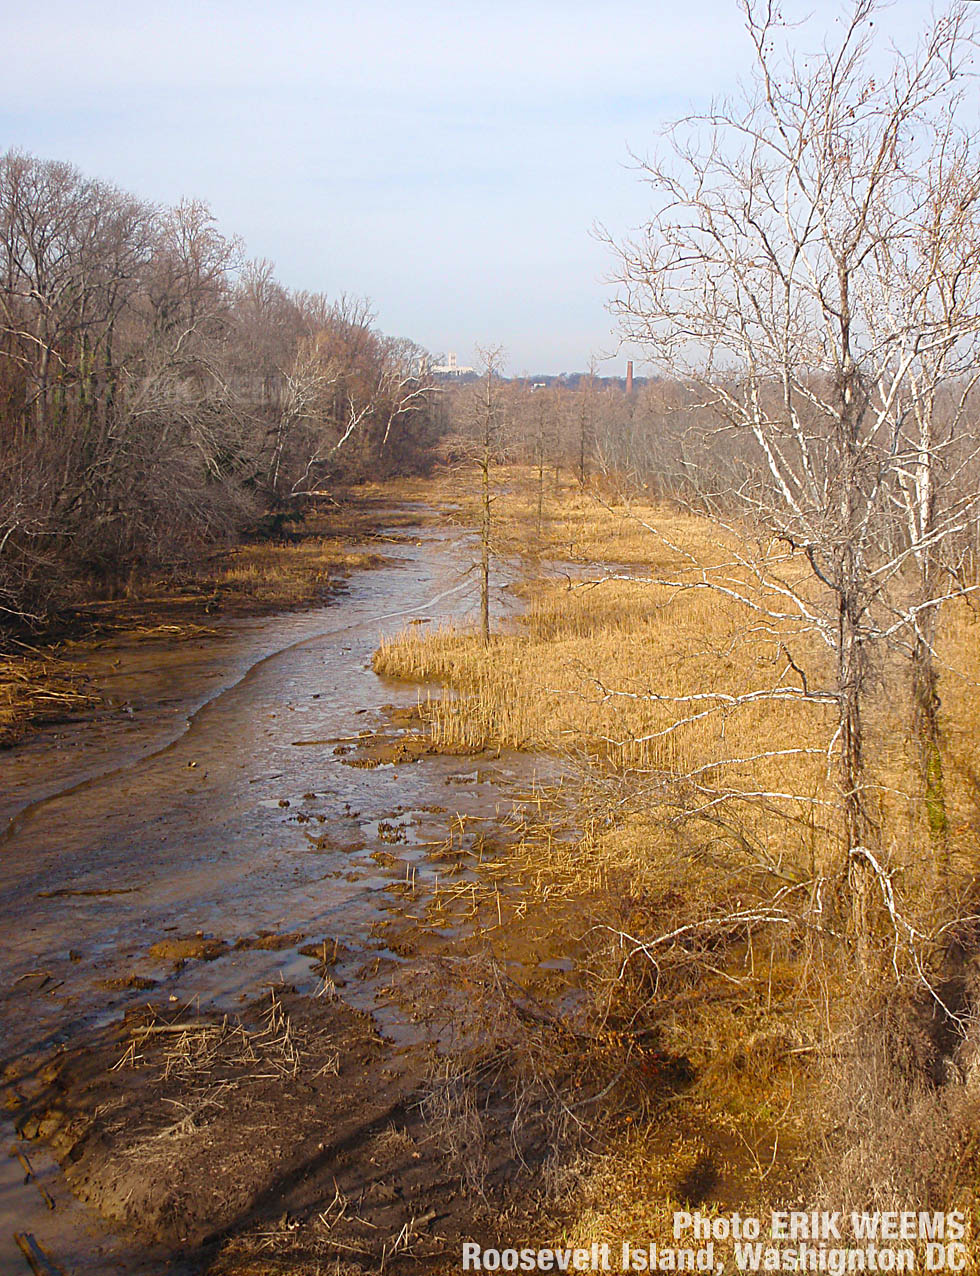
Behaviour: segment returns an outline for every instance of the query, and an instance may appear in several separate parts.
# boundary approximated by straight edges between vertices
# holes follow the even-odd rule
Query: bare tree
[[[747,555],[740,565],[755,591],[703,575],[702,586],[719,589],[776,623],[801,622],[834,658],[829,684],[800,671],[799,685],[772,690],[837,708],[830,747],[836,757],[849,911],[859,949],[869,936],[869,909],[880,862],[864,752],[864,722],[870,675],[878,655],[889,644],[929,647],[940,604],[960,590],[935,572],[939,547],[963,530],[976,496],[967,491],[940,510],[929,498],[945,444],[935,431],[932,407],[942,386],[961,396],[979,330],[975,259],[980,198],[980,151],[964,120],[965,64],[974,44],[962,4],[936,20],[912,55],[894,55],[884,75],[872,42],[876,0],[855,0],[836,45],[806,58],[781,51],[782,23],[773,0],[741,0],[755,55],[755,75],[744,97],[673,125],[660,155],[641,164],[657,205],[641,237],[621,247],[618,309],[626,335],[644,344],[660,370],[693,387],[715,427],[705,444],[729,430],[752,444],[731,485],[743,519],[787,547],[793,564],[807,563],[810,580],[797,581],[778,559]],[[908,573],[917,562],[920,584],[910,594]],[[906,511],[902,535],[896,535],[895,507]]]
[[[588,469],[588,463],[594,448],[595,429],[596,369],[596,360],[593,355],[590,360],[589,372],[580,389],[578,444],[578,474],[580,485],[585,485]]]
[[[480,626],[484,643],[489,644],[491,634],[490,621],[490,575],[493,530],[491,473],[499,443],[501,424],[500,370],[503,356],[499,346],[479,351],[483,367],[483,373],[478,408],[479,451],[478,456],[481,489],[480,498]]]
[[[895,415],[900,433],[895,500],[900,522],[899,545],[908,545],[912,556],[910,595],[916,609],[910,642],[912,677],[912,735],[916,745],[937,874],[944,885],[949,883],[949,852],[936,653],[939,610],[928,602],[940,593],[943,580],[958,576],[969,527],[975,524],[978,491],[975,474],[977,450],[975,390],[980,373],[980,225],[977,203],[980,183],[974,137],[958,128],[954,115],[939,122],[923,184],[925,198],[918,235],[897,245],[883,246],[893,254],[889,264],[897,285],[917,315],[923,336],[896,403]]]
[[[240,242],[221,233],[205,204],[186,200],[172,208],[156,208],[64,165],[10,151],[0,163],[0,623],[36,623],[76,583],[114,593],[140,569],[185,559],[208,542],[225,540],[251,524],[264,507],[284,505],[342,473],[388,472],[422,457],[433,436],[433,389],[420,348],[379,333],[366,302],[286,291],[265,261],[243,268]]]
[[[540,543],[543,535],[545,478],[548,454],[556,450],[557,424],[556,420],[557,412],[554,392],[543,388],[533,392],[528,410],[533,422],[533,462],[537,472],[536,491],[536,537]]]

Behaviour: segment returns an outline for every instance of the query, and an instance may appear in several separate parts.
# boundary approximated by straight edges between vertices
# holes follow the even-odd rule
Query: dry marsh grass
[[[803,939],[734,927],[698,943],[684,938],[648,958],[620,940],[620,934],[649,934],[730,909],[757,896],[751,885],[730,876],[730,867],[692,845],[667,853],[657,819],[633,819],[622,825],[559,838],[536,826],[505,853],[483,859],[473,870],[476,880],[443,884],[427,910],[432,925],[462,931],[510,974],[496,983],[471,971],[458,1036],[472,1043],[444,1065],[437,1084],[449,1077],[468,1097],[467,1128],[494,1102],[524,1113],[534,1097],[535,1120],[550,1129],[551,1160],[536,1175],[537,1186],[549,1193],[551,1217],[563,1219],[541,1242],[583,1245],[636,1235],[668,1243],[670,1211],[693,1206],[764,1213],[765,1204],[800,1200],[812,1149],[806,1137],[813,1092],[820,1087],[813,1046],[823,1037],[821,983],[815,964],[801,960]],[[502,999],[517,1022],[500,1035]],[[476,1017],[479,1031],[466,1033],[465,1023]],[[441,1111],[440,1132],[452,1115]]]
[[[205,578],[205,584],[226,600],[245,599],[271,607],[311,605],[324,600],[351,571],[373,565],[380,561],[380,556],[369,551],[353,550],[344,540],[315,536],[293,544],[262,543],[235,549],[219,560]]]
[[[834,832],[836,784],[827,753],[835,722],[835,707],[771,697],[772,688],[799,689],[801,667],[814,687],[832,683],[827,652],[799,622],[761,619],[736,600],[700,586],[704,578],[731,585],[763,604],[773,600],[733,558],[732,537],[706,520],[667,508],[611,507],[575,489],[549,501],[550,541],[541,553],[553,556],[570,546],[581,561],[599,565],[588,580],[555,577],[561,563],[526,587],[528,606],[519,622],[484,646],[477,634],[451,628],[423,631],[416,625],[378,646],[373,667],[387,676],[443,686],[450,694],[429,691],[422,706],[430,737],[438,747],[507,747],[582,755],[629,775],[651,795],[680,795],[688,812],[700,809],[707,819],[733,822],[770,858],[798,876],[829,870],[841,851]],[[930,885],[918,847],[929,843],[906,721],[908,669],[895,657],[881,672],[868,728],[871,798],[891,859],[924,890]],[[975,827],[980,792],[980,741],[973,688],[980,683],[977,635],[980,619],[965,601],[947,607],[940,653],[945,664],[943,708],[949,772],[946,778],[953,854],[961,878],[977,865]],[[527,515],[527,491],[511,471],[497,518],[506,533],[521,526]],[[772,549],[770,567],[800,590],[812,589],[804,565]],[[620,579],[624,565],[648,580]],[[734,703],[748,691],[760,692],[755,703]],[[648,581],[666,579],[680,583],[680,589]]]
[[[89,709],[98,700],[81,683],[69,664],[61,660],[27,655],[0,658],[0,748],[12,744],[21,736],[26,722],[37,719],[59,717]]]
[[[475,881],[437,893],[433,914],[442,925],[455,906],[474,928],[573,962],[583,1001],[576,1003],[583,1061],[597,1048],[619,1061],[596,1074],[619,1078],[604,1101],[606,1151],[597,1145],[574,1180],[563,1240],[577,1244],[629,1235],[667,1238],[669,1210],[699,1204],[721,1209],[780,1207],[828,1192],[841,1204],[891,1208],[918,1173],[934,1209],[978,1200],[980,1179],[969,1081],[935,1092],[936,1066],[957,1067],[965,1045],[940,1042],[939,1020],[899,931],[882,936],[883,973],[855,984],[846,944],[834,928],[833,896],[842,860],[835,775],[827,760],[835,708],[767,697],[736,705],[747,690],[800,685],[800,668],[814,687],[830,674],[827,655],[799,623],[755,616],[735,599],[697,586],[705,574],[763,602],[766,591],[738,559],[735,537],[703,519],[666,507],[626,508],[573,488],[547,494],[539,530],[533,480],[509,471],[497,498],[498,545],[522,543],[529,574],[524,617],[484,645],[477,633],[412,628],[379,646],[374,667],[383,674],[429,684],[421,708],[427,731],[439,747],[506,747],[559,753],[586,776],[565,837],[535,831],[475,868]],[[954,902],[937,877],[908,724],[908,670],[897,655],[881,671],[867,725],[870,794],[893,895],[937,984],[949,975],[952,911],[974,913],[980,818],[980,734],[974,689],[980,684],[979,616],[964,600],[947,606],[940,641],[945,776]],[[865,1034],[883,1040],[883,1004],[897,1039],[926,1043],[911,1063],[889,1046],[876,1067]],[[801,591],[812,590],[804,566],[772,548],[769,567]],[[941,1173],[942,1146],[956,1150],[956,1175]],[[890,990],[893,971],[901,976],[899,1005]]]

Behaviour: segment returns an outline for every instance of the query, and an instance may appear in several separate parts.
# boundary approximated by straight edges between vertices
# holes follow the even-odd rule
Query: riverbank
[[[213,553],[200,563],[148,578],[132,577],[123,597],[86,600],[54,617],[41,634],[11,636],[0,656],[0,749],[11,746],[41,726],[91,715],[102,704],[102,691],[80,666],[86,655],[107,641],[124,640],[162,646],[216,636],[223,621],[325,605],[343,588],[351,573],[384,563],[385,545],[398,536],[398,527],[418,524],[419,510],[397,510],[399,502],[418,490],[416,482],[392,482],[382,487],[371,483],[351,488],[309,510],[304,517],[285,523],[274,538],[260,539]]]
[[[352,576],[326,609],[223,623],[225,634],[164,648],[117,639],[96,653],[133,712],[45,729],[5,755],[5,772],[18,803],[2,843],[4,889],[0,923],[11,937],[2,954],[3,1079],[11,1126],[2,1133],[31,1164],[44,1164],[43,1146],[56,1148],[64,1170],[40,1181],[57,1208],[50,1212],[35,1184],[0,1176],[0,1261],[18,1262],[12,1232],[27,1232],[75,1273],[308,1270],[313,1257],[363,1270],[450,1270],[462,1235],[492,1238],[494,1218],[528,1214],[527,1170],[545,1151],[515,1153],[505,1110],[475,1160],[453,1141],[456,1121],[441,1119],[437,1042],[445,1030],[445,997],[465,989],[446,963],[471,941],[424,923],[425,902],[443,876],[461,886],[473,877],[471,865],[537,817],[552,764],[508,751],[462,757],[435,753],[401,761],[361,756],[351,747],[412,718],[417,692],[382,681],[369,667],[378,639],[410,618],[435,624],[454,614],[462,623],[474,602],[459,532],[403,507],[381,565]],[[95,1207],[104,1220],[96,1242],[91,1215],[76,1227],[71,1193]]]

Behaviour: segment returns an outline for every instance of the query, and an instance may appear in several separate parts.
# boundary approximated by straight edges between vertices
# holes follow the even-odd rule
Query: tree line
[[[82,590],[114,594],[132,574],[191,559],[338,482],[420,467],[443,428],[441,403],[420,346],[379,332],[367,302],[284,288],[268,262],[247,260],[240,240],[220,232],[206,204],[189,199],[169,208],[151,204],[65,164],[10,151],[0,159],[0,626],[35,625]]]

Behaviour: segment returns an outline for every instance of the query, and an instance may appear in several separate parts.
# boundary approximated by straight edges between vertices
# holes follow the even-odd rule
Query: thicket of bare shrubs
[[[378,332],[366,303],[285,290],[266,262],[246,263],[240,242],[219,232],[206,205],[189,200],[169,209],[148,204],[64,164],[9,151],[0,164],[0,625],[35,624],[79,590],[118,592],[134,572],[186,561],[272,515],[281,516],[336,479],[380,475],[424,464],[441,425],[423,350]]]

